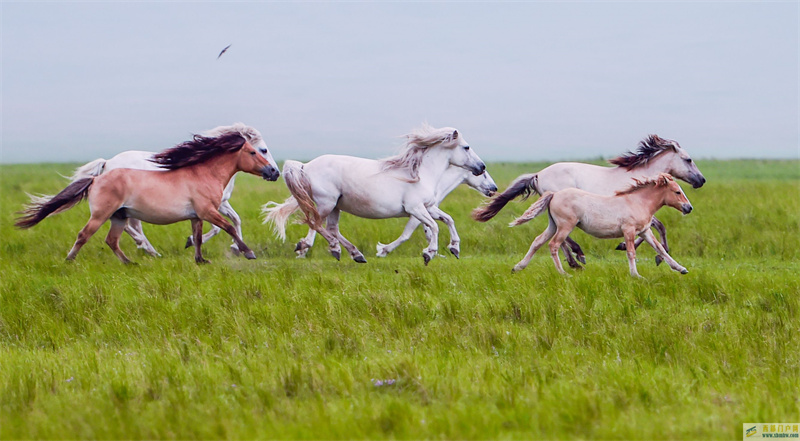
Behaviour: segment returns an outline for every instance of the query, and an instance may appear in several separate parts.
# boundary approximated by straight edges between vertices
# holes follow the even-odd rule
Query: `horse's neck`
[[[668,156],[666,152],[662,152],[643,165],[635,168],[629,171],[621,167],[619,169],[624,170],[630,177],[640,179],[651,178],[661,173],[669,173],[669,168],[668,164],[669,160]]]
[[[442,199],[451,192],[466,179],[469,172],[459,167],[453,166],[451,165],[446,169],[437,185],[436,191],[438,196]]]
[[[663,193],[663,189],[653,185],[649,185],[624,195],[629,201],[633,202],[634,206],[641,207],[648,213],[648,217],[652,217],[661,207],[665,205]]]
[[[422,159],[421,163],[418,170],[418,174],[420,181],[433,182],[437,182],[437,190],[440,189],[438,185],[441,181],[444,174],[450,166],[447,152],[442,149],[434,149],[426,154]]]
[[[233,177],[239,170],[237,166],[237,152],[232,153],[225,153],[210,159],[203,163],[196,166],[197,171],[204,175],[209,180],[214,181],[218,181],[221,188],[225,188]]]

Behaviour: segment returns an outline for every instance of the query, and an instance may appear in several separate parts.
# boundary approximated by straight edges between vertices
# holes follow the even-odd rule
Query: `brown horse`
[[[666,205],[679,210],[684,214],[690,213],[693,208],[680,187],[669,174],[663,173],[653,179],[643,180],[633,179],[635,185],[612,196],[602,196],[574,188],[570,188],[555,192],[547,192],[521,216],[512,222],[510,226],[521,225],[549,209],[549,224],[545,232],[536,237],[524,258],[513,269],[514,273],[526,267],[535,253],[544,243],[552,238],[550,245],[551,255],[559,272],[566,275],[558,257],[558,250],[572,230],[577,226],[587,233],[599,238],[617,238],[624,237],[631,276],[640,277],[635,264],[636,250],[634,244],[637,235],[649,243],[673,270],[686,274],[688,270],[676,262],[656,239],[650,229],[651,220],[656,211]]]
[[[168,171],[151,171],[131,169],[116,169],[102,175],[77,180],[53,197],[32,197],[32,203],[27,206],[15,223],[19,228],[30,228],[52,214],[67,210],[84,199],[88,199],[91,213],[89,221],[79,233],[76,241],[66,259],[73,260],[83,245],[107,220],[111,219],[111,227],[105,241],[123,263],[131,262],[119,247],[119,240],[129,217],[155,224],[168,224],[191,219],[195,248],[195,261],[206,264],[201,252],[202,234],[202,222],[207,221],[230,234],[243,254],[249,259],[254,259],[255,255],[240,238],[235,229],[218,211],[225,187],[236,172],[241,171],[260,176],[269,181],[276,181],[280,174],[276,165],[270,162],[266,148],[256,150],[240,133],[234,132],[215,137],[195,136],[190,140],[155,155],[152,160]]]

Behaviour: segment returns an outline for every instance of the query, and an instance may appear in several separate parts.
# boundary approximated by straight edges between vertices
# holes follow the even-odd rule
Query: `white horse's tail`
[[[103,173],[107,159],[99,158],[76,169],[71,177],[69,177],[70,181],[74,182],[80,179],[87,178],[95,177],[100,175]]]
[[[285,243],[286,238],[286,226],[291,215],[301,208],[294,196],[289,196],[282,205],[275,202],[271,201],[263,205],[261,213],[264,217],[263,223],[272,223],[273,233]]]
[[[553,192],[545,192],[544,195],[528,208],[521,216],[510,223],[509,226],[513,227],[529,221],[540,215],[542,213],[548,208],[554,194]]]
[[[298,161],[288,160],[284,162],[283,172],[283,176],[288,188],[305,217],[303,222],[307,224],[313,229],[317,230],[322,228],[322,221],[314,203],[312,191],[310,182],[304,172],[302,163]]]

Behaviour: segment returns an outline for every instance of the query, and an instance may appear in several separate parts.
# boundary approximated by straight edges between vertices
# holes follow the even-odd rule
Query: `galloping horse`
[[[297,161],[286,161],[284,165],[284,178],[292,196],[282,204],[269,203],[264,207],[267,221],[273,222],[277,236],[285,239],[285,225],[290,215],[299,209],[304,213],[306,223],[328,241],[331,254],[338,260],[341,254],[340,242],[356,262],[366,262],[362,253],[338,232],[339,212],[344,211],[360,217],[375,219],[412,216],[427,228],[430,234],[428,247],[422,251],[426,266],[438,251],[438,227],[434,219],[445,219],[450,217],[438,208],[437,190],[443,175],[449,167],[460,167],[477,176],[485,172],[485,164],[473,151],[458,131],[452,128],[435,128],[425,125],[408,136],[400,155],[382,160],[373,160],[348,156],[324,155],[304,164]],[[298,251],[310,245],[301,240],[297,247]]]
[[[681,211],[684,215],[690,213],[693,208],[680,187],[668,174],[663,173],[654,179],[642,180],[634,179],[634,185],[611,196],[596,195],[573,187],[555,192],[547,192],[524,213],[510,224],[511,227],[527,222],[549,209],[549,223],[547,229],[534,240],[527,254],[513,269],[514,273],[523,270],[529,263],[534,254],[544,243],[552,238],[550,245],[551,256],[559,273],[565,274],[558,255],[558,251],[564,241],[576,226],[587,233],[599,238],[613,238],[624,237],[631,276],[640,277],[635,264],[636,250],[634,242],[637,235],[651,245],[673,270],[686,274],[688,270],[676,262],[656,239],[650,230],[652,215],[663,206],[667,205]]]
[[[497,190],[497,186],[487,171],[477,176],[462,168],[453,166],[448,168],[443,175],[437,189],[437,207],[445,197],[461,183],[465,183],[472,188],[490,198]],[[401,235],[394,241],[388,244],[377,243],[377,257],[385,257],[392,251],[410,238],[415,230],[421,223],[416,217],[410,217]],[[460,239],[453,220],[449,215],[440,219],[448,226],[451,239],[447,249],[458,259],[460,254]],[[317,232],[309,227],[309,233],[297,244],[296,253],[298,258],[304,258],[309,250],[313,246]],[[269,213],[273,211],[271,204],[265,204],[262,208],[262,212],[270,219]],[[431,233],[425,228],[426,238]]]
[[[667,173],[690,184],[695,188],[703,187],[706,180],[688,153],[676,141],[662,138],[656,135],[650,135],[639,143],[637,152],[630,152],[608,161],[618,167],[606,167],[583,163],[567,162],[556,163],[536,173],[521,175],[503,192],[495,196],[488,204],[473,211],[473,218],[478,221],[485,222],[492,218],[510,201],[520,195],[526,198],[533,192],[540,195],[548,191],[554,192],[568,188],[578,188],[595,194],[611,196],[628,186],[632,178],[641,180],[662,173]],[[666,229],[660,221],[653,216],[652,224],[660,233],[664,249],[669,251],[666,238]],[[570,238],[565,239],[581,262],[585,263],[584,255],[579,245]],[[566,244],[562,248],[570,266],[574,268],[580,268]],[[618,249],[625,250],[628,244],[619,244]],[[640,238],[634,245],[638,247],[641,242]],[[656,257],[656,264],[660,263],[660,256]]]
[[[202,222],[206,221],[222,229],[232,236],[240,251],[250,260],[256,256],[241,239],[236,230],[219,212],[224,189],[236,172],[241,171],[261,176],[266,180],[275,181],[280,174],[265,148],[256,149],[238,131],[215,137],[195,136],[190,140],[155,155],[152,160],[168,171],[151,171],[121,168],[93,177],[78,179],[53,197],[34,197],[15,224],[19,228],[31,228],[50,215],[69,209],[84,199],[88,199],[91,213],[89,221],[79,233],[76,241],[66,259],[73,260],[83,245],[107,220],[111,219],[111,227],[105,241],[123,263],[131,262],[119,247],[119,240],[129,218],[156,224],[168,224],[191,219],[194,242],[196,263],[207,263],[201,254],[202,234]]]
[[[90,162],[76,169],[70,180],[74,182],[80,179],[91,177],[119,168],[129,168],[143,170],[166,170],[152,161],[157,152],[131,150],[120,153],[108,160],[100,158]],[[206,137],[217,137],[230,133],[239,133],[255,148],[259,150],[267,150],[266,157],[270,163],[276,164],[259,131],[242,123],[236,123],[229,126],[220,126],[200,134]],[[228,183],[224,189],[219,211],[230,219],[239,236],[243,238],[240,218],[229,202],[234,187],[235,175]],[[134,239],[139,249],[140,247],[153,256],[160,256],[144,234],[141,223],[138,219],[130,218],[124,230]],[[204,243],[221,231],[216,225],[212,225],[212,229],[202,237]],[[234,243],[230,246],[235,255],[239,252],[238,246]],[[190,235],[186,244],[187,248],[193,245],[193,239]]]

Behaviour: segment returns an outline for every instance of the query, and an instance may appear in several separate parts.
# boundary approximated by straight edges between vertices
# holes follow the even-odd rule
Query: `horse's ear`
[[[672,180],[670,175],[666,174],[667,173],[663,173],[659,175],[658,182],[658,186],[668,186],[670,181]]]
[[[452,138],[453,140],[457,140],[459,135],[459,134],[457,130],[454,130],[453,135],[452,133]]]

